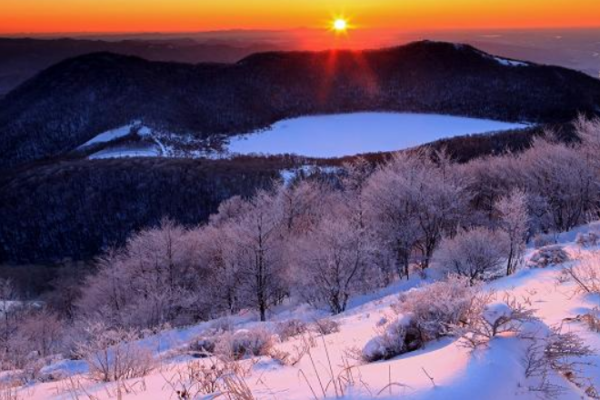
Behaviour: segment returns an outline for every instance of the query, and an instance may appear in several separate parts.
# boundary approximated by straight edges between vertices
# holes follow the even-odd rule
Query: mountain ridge
[[[495,57],[468,45],[440,42],[422,41],[385,49],[275,52],[253,54],[233,64],[203,63],[193,65],[169,62],[154,62],[135,57],[102,52],[68,59],[45,70],[10,93],[0,101],[0,150],[6,155],[0,163],[0,168],[68,153],[99,133],[138,120],[155,129],[188,134],[199,139],[243,133],[265,128],[279,120],[306,115],[369,111],[427,112],[504,120],[547,123],[568,121],[580,113],[597,114],[600,109],[600,81],[579,72],[560,67],[546,66]]]

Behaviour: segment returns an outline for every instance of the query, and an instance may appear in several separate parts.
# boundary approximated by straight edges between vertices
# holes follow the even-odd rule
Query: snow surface
[[[267,131],[233,137],[227,149],[230,154],[294,154],[311,157],[339,157],[359,154],[400,150],[413,147],[444,138],[473,134],[525,128],[525,124],[513,123],[453,116],[428,114],[388,113],[355,113],[304,117],[277,122]]]
[[[79,147],[81,149],[93,145],[97,144],[110,142],[119,138],[129,135],[134,127],[137,126],[137,122],[114,129],[99,134]]]
[[[161,151],[157,148],[153,147],[142,148],[120,147],[105,149],[95,153],[89,156],[89,159],[104,159],[115,158],[138,157],[156,157],[162,155]]]
[[[305,357],[295,366],[283,366],[268,357],[261,357],[244,379],[257,399],[284,399],[295,400],[315,398],[310,387],[316,391],[318,399],[323,399],[319,379],[324,383],[327,398],[352,399],[379,399],[444,400],[483,399],[488,400],[520,399],[533,400],[543,398],[542,394],[528,390],[536,378],[525,378],[524,356],[529,342],[510,335],[494,338],[489,345],[472,352],[453,337],[426,344],[425,348],[390,360],[361,365],[352,359],[353,349],[361,349],[374,337],[381,322],[396,315],[391,308],[401,292],[418,289],[418,285],[431,282],[432,276],[425,280],[415,275],[410,281],[401,281],[377,292],[353,298],[348,311],[334,318],[340,325],[340,332],[317,339],[309,357]],[[506,294],[525,302],[535,309],[543,327],[562,326],[563,332],[575,332],[593,349],[600,352],[600,334],[591,331],[581,323],[568,320],[598,307],[600,298],[577,293],[574,283],[560,279],[565,264],[542,269],[523,269],[511,277],[503,278],[486,285],[486,289],[497,293],[500,299]],[[121,398],[147,400],[177,398],[167,381],[184,371],[191,358],[173,352],[209,328],[213,322],[206,322],[192,327],[164,332],[143,340],[141,344],[152,347],[157,355],[163,355],[159,368],[146,377],[127,381]],[[116,384],[96,383],[85,378],[86,367],[84,361],[61,361],[48,367],[44,370],[74,375],[72,379],[28,385],[19,391],[20,399],[61,399],[86,398],[104,399],[115,398]],[[246,312],[228,318],[238,330],[261,326],[271,330],[278,321],[295,318],[308,322],[326,315],[324,311],[314,309],[304,304],[291,304],[277,308],[267,324],[258,322],[256,313]],[[592,251],[600,251],[600,247],[584,249],[572,242],[578,233],[597,231],[600,224],[594,223],[556,236],[557,242],[563,244],[573,259]],[[580,376],[589,377],[589,383],[600,388],[600,354],[583,359]],[[582,390],[555,373],[549,379],[565,389],[557,398],[563,400],[587,398]],[[347,364],[357,365],[351,369],[354,384],[346,386],[343,394],[337,397],[329,376],[348,377]],[[507,312],[506,305],[495,303],[488,308],[489,317],[496,317]],[[291,351],[302,342],[300,338],[276,345],[278,350]],[[533,253],[530,247],[526,258]],[[209,399],[215,396],[197,397]]]
[[[511,60],[498,57],[494,57],[495,60],[499,63],[505,66],[520,67],[525,67],[530,65],[526,62]]]

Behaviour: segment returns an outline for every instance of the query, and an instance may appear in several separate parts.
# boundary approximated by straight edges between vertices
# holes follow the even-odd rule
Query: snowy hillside
[[[314,321],[324,317],[324,313],[305,306],[286,305],[278,308],[270,322],[258,323],[254,313],[244,312],[229,319],[205,323],[190,328],[163,332],[140,341],[140,345],[154,352],[155,363],[147,376],[113,383],[98,383],[88,379],[85,361],[61,361],[41,371],[48,381],[11,390],[20,399],[96,399],[113,398],[138,399],[215,398],[221,392],[230,392],[222,396],[238,399],[380,398],[433,399],[532,399],[554,397],[562,399],[598,398],[595,388],[600,388],[600,335],[585,316],[600,305],[600,294],[586,294],[566,271],[593,257],[597,274],[600,248],[593,239],[600,230],[599,222],[547,239],[559,242],[550,249],[560,248],[569,259],[563,263],[546,265],[539,256],[542,251],[529,247],[524,265],[515,275],[496,280],[482,287],[480,292],[493,294],[483,318],[506,328],[500,320],[516,307],[506,299],[512,299],[522,307],[534,311],[535,317],[513,326],[474,349],[465,345],[465,340],[451,335],[426,343],[424,348],[385,361],[367,362],[360,359],[367,343],[380,334],[384,325],[397,318],[399,295],[412,296],[431,287],[433,276],[425,280],[417,276],[370,295],[354,299],[346,312],[321,324],[321,335]],[[216,357],[196,358],[199,337],[207,338],[217,325],[232,331],[227,335],[253,337],[258,344],[256,331],[273,335],[274,344],[264,356],[246,357],[240,361],[219,361]],[[590,346],[591,354],[554,360],[564,368],[534,369],[536,346],[543,346],[551,328],[559,329],[563,341],[572,333],[581,337],[580,347]],[[247,389],[253,394],[235,395],[231,391]]]

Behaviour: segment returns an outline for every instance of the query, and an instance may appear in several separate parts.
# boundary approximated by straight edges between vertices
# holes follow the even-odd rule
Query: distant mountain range
[[[394,48],[365,51],[274,52],[251,55],[234,64],[208,63],[194,65],[178,63],[154,62],[135,57],[104,53],[86,55],[64,61],[42,72],[0,100],[0,168],[69,153],[99,133],[138,121],[154,129],[190,135],[198,140],[248,132],[266,127],[279,120],[296,116],[359,111],[393,111],[438,113],[488,118],[508,121],[553,122],[567,121],[580,113],[595,114],[600,111],[600,81],[582,73],[559,67],[544,66],[496,57],[466,45],[424,41]]]
[[[168,61],[194,64],[204,62],[212,62],[233,63],[253,53],[277,49],[274,45],[264,44],[226,42],[202,42],[185,38],[171,38],[112,40],[100,40],[61,38],[53,39],[15,38],[0,38],[0,97],[43,70],[66,59],[95,52],[109,52],[117,54],[137,56],[148,60],[159,61]]]

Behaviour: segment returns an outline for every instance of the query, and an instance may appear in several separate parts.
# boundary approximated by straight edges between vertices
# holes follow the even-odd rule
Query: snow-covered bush
[[[600,294],[600,252],[595,252],[590,255],[582,259],[578,264],[566,268],[565,271],[570,278],[576,283],[580,291],[584,293],[591,293]]]
[[[433,283],[422,287],[416,290],[412,290],[401,295],[400,302],[394,305],[394,309],[398,314],[411,316],[411,324],[417,328],[422,343],[452,334],[451,327],[458,325],[467,320],[473,312],[473,308],[477,298],[484,297],[478,285],[472,286],[469,278],[452,274],[446,281]]]
[[[561,264],[569,260],[569,256],[568,254],[561,245],[551,245],[540,248],[533,253],[527,263],[528,268],[545,268],[552,265],[556,265]]]
[[[276,331],[281,341],[286,341],[293,337],[301,335],[307,332],[308,328],[307,324],[300,320],[296,319],[292,319],[282,322],[278,323],[276,327]]]
[[[528,308],[513,298],[506,298],[502,301],[489,303],[480,299],[474,303],[476,303],[469,316],[469,319],[464,323],[456,325],[452,328],[454,334],[464,339],[468,345],[474,348],[486,344],[495,337],[502,334],[519,334],[524,324],[535,321],[534,311]]]
[[[447,281],[430,284],[408,292],[401,295],[400,302],[393,307],[395,312],[399,315],[397,319],[391,320],[386,318],[379,326],[381,333],[367,343],[362,352],[362,358],[368,362],[391,358],[409,351],[415,350],[421,347],[427,342],[455,333],[454,328],[465,323],[483,310],[482,305],[487,304],[489,295],[483,293],[478,286],[472,286],[469,278],[453,275],[448,277]]]
[[[324,318],[315,321],[314,324],[315,329],[319,334],[324,335],[328,335],[334,333],[339,332],[340,328],[340,323],[330,318]]]
[[[579,233],[576,238],[576,243],[582,247],[592,247],[597,245],[600,239],[600,236],[595,232],[590,232],[586,233]]]
[[[85,327],[86,340],[78,344],[78,351],[88,364],[91,377],[96,380],[106,382],[117,381],[146,376],[154,367],[154,361],[151,350],[138,344],[139,334],[135,331],[118,328],[112,329],[101,323],[92,323]]]
[[[215,355],[224,360],[238,360],[249,357],[265,356],[269,354],[273,347],[275,342],[271,333],[265,329],[261,328],[256,328],[252,329],[247,329],[239,330],[232,334],[226,333],[220,336],[215,347]]]
[[[373,362],[390,359],[407,352],[419,349],[423,344],[420,333],[415,326],[411,316],[407,315],[398,318],[382,327],[379,335],[367,342],[362,351],[361,356],[364,362]]]
[[[459,232],[455,237],[443,239],[438,249],[434,254],[434,261],[445,271],[467,277],[472,284],[477,281],[491,279],[502,275],[510,250],[506,235],[501,232],[495,231],[482,227],[477,227],[470,230]]]

